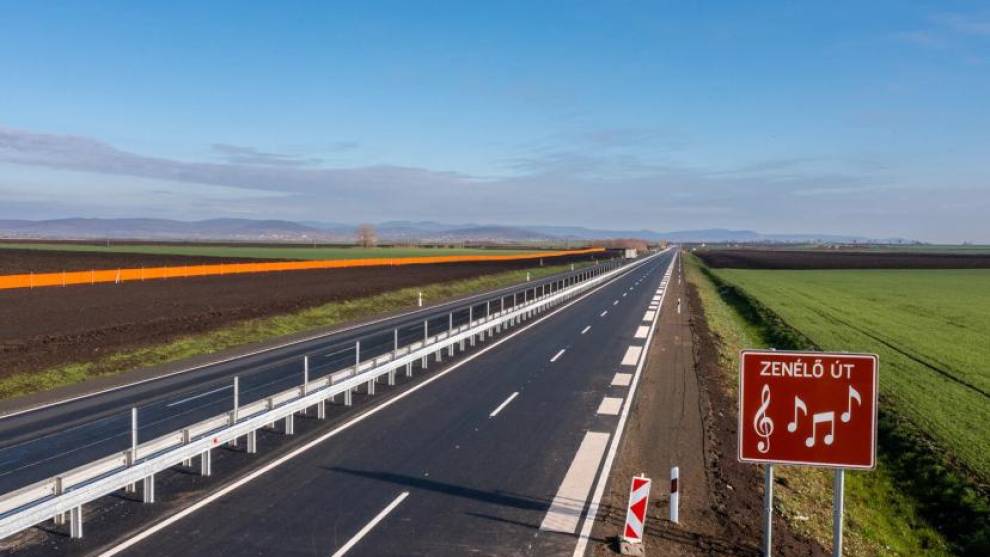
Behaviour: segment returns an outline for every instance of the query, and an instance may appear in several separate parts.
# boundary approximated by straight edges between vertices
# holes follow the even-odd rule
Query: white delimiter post
[[[303,376],[303,380],[302,395],[304,396],[308,395],[309,371],[309,359],[308,355],[304,356]]]
[[[674,523],[679,523],[679,467],[675,466],[671,468],[670,507],[670,521]]]
[[[421,291],[419,291],[418,296],[418,307],[422,307],[423,305],[423,295]]]

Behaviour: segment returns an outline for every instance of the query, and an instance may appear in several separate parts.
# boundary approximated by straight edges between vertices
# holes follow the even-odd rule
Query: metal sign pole
[[[771,555],[772,537],[773,493],[773,464],[767,464],[765,467],[765,486],[763,516],[764,527],[763,546],[763,553],[764,557],[768,557]]]
[[[833,512],[833,557],[841,557],[842,553],[842,535],[843,523],[844,501],[844,469],[840,468],[835,470],[833,489],[834,493]]]

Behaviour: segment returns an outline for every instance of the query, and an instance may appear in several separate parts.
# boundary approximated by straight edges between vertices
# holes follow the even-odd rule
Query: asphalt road
[[[0,493],[6,493],[128,448],[130,444],[130,409],[137,406],[139,417],[139,441],[146,441],[230,410],[233,404],[233,376],[240,379],[240,404],[244,405],[302,383],[303,356],[308,355],[311,363],[310,378],[314,379],[353,365],[356,355],[355,343],[359,340],[362,361],[381,355],[393,349],[394,331],[398,330],[400,346],[423,338],[425,326],[431,335],[447,330],[452,321],[455,327],[468,321],[470,316],[481,317],[490,309],[496,313],[503,302],[507,308],[535,296],[535,288],[572,275],[564,273],[533,282],[416,311],[261,353],[245,355],[233,360],[71,401],[0,418]]]
[[[271,463],[247,481],[234,482],[181,516],[173,516],[155,530],[125,537],[126,548],[116,547],[123,555],[431,555],[569,555],[574,551],[581,515],[601,467],[608,440],[614,436],[629,380],[616,372],[633,374],[638,347],[645,346],[646,313],[673,254],[665,253],[582,298],[538,320],[528,322],[426,380]]]

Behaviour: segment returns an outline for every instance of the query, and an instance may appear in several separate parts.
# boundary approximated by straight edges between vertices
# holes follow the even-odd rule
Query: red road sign
[[[643,540],[643,530],[645,522],[648,499],[651,484],[651,480],[644,476],[637,476],[632,478],[628,508],[623,535],[623,539],[627,542],[636,543],[641,543]]]
[[[877,355],[864,354],[744,350],[741,354],[739,389],[739,418],[738,431],[739,457],[740,461],[825,466],[830,467],[872,469],[875,465],[878,364]]]

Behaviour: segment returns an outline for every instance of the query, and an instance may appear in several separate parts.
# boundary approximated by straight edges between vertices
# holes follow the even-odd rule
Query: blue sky
[[[69,216],[236,217],[350,222],[398,219],[509,224],[560,224],[665,230],[716,227],[747,228],[770,233],[803,232],[896,236],[943,242],[990,240],[990,6],[979,2],[676,3],[656,2],[461,2],[259,3],[7,2],[0,2],[0,218],[44,218]]]

